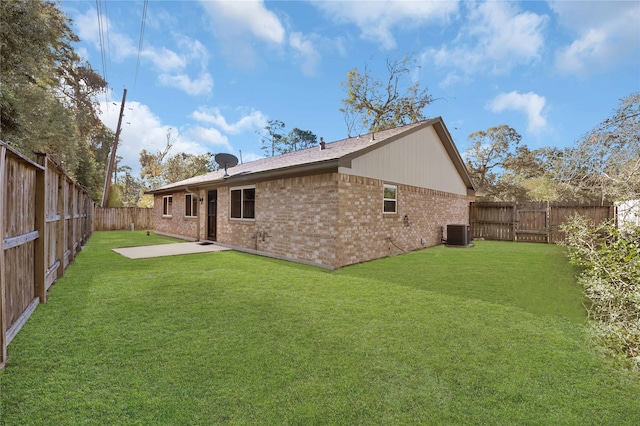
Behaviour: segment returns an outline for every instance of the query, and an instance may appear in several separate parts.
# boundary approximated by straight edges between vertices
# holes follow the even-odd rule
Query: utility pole
[[[102,198],[101,207],[106,207],[109,195],[111,183],[111,177],[113,173],[115,161],[116,161],[116,153],[118,145],[119,138],[121,130],[122,119],[124,114],[124,109],[127,91],[125,87],[123,94],[119,118],[115,135],[114,144],[111,153],[106,173]]]

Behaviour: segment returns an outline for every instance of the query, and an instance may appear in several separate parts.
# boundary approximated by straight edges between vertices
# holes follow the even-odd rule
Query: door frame
[[[206,229],[207,240],[213,241],[217,241],[217,189],[207,191],[207,231]]]

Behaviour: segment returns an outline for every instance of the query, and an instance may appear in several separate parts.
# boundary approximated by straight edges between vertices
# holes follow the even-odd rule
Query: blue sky
[[[345,93],[341,85],[350,69],[368,67],[375,78],[387,78],[386,61],[413,54],[421,67],[411,77],[438,99],[423,110],[427,117],[442,116],[462,154],[469,145],[468,134],[504,123],[516,129],[530,148],[571,145],[582,135],[611,114],[621,98],[640,90],[640,1],[569,1],[479,2],[437,1],[148,1],[143,41],[139,44],[144,11],[144,1],[61,1],[81,41],[75,48],[109,82],[109,95],[101,97],[103,121],[115,131],[123,88],[128,90],[119,153],[138,175],[138,153],[143,149],[155,151],[164,147],[168,127],[177,138],[171,153],[230,152],[246,161],[262,157],[259,132],[271,118],[285,122],[287,132],[295,127],[311,131],[328,142],[347,137],[347,127],[340,109]]]

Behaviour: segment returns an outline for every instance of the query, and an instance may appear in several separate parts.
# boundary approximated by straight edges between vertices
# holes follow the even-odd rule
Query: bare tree
[[[139,160],[141,165],[141,178],[149,189],[155,189],[160,187],[167,183],[166,179],[163,175],[163,166],[164,160],[179,136],[173,136],[171,132],[172,128],[168,128],[166,135],[166,144],[163,150],[159,150],[154,153],[148,151],[144,149],[140,152]]]
[[[560,181],[584,197],[598,202],[631,200],[640,198],[640,92],[636,92],[622,99],[618,107],[612,116],[606,119],[589,132],[581,137],[573,147],[568,149],[565,153]]]
[[[419,67],[413,56],[407,56],[400,60],[392,60],[387,58],[386,64],[388,75],[386,80],[375,80],[367,64],[362,75],[356,67],[347,73],[347,81],[340,83],[347,93],[347,97],[341,100],[344,106],[339,110],[344,114],[349,136],[361,133],[364,128],[369,132],[375,132],[417,122],[425,119],[422,109],[434,101],[433,97],[428,93],[427,89],[420,89],[420,84],[412,81],[411,77]]]

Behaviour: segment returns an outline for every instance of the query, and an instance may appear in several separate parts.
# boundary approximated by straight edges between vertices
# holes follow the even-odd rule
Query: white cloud
[[[232,149],[227,137],[223,135],[216,129],[209,129],[197,126],[191,129],[179,129],[169,124],[164,123],[150,110],[148,106],[134,101],[125,103],[125,112],[117,154],[123,158],[122,164],[132,167],[134,177],[139,175],[140,170],[139,157],[140,151],[144,149],[154,153],[165,148],[167,141],[167,131],[171,128],[172,147],[169,153],[170,156],[182,152],[199,155],[208,152],[217,152],[228,151]],[[115,133],[120,109],[120,102],[101,102],[101,120]]]
[[[229,151],[231,150],[231,146],[227,137],[218,130],[214,128],[208,128],[197,126],[189,130],[189,136],[199,140],[210,146],[222,147],[224,150]],[[214,149],[214,151],[219,151],[219,149]]]
[[[441,88],[445,89],[449,87],[457,85],[464,82],[467,83],[469,82],[469,77],[464,77],[456,73],[450,73],[437,85]]]
[[[206,72],[202,72],[197,78],[193,79],[186,74],[176,74],[172,75],[168,74],[160,74],[158,77],[160,83],[165,86],[177,88],[191,95],[199,95],[211,93],[213,89],[213,80],[210,74]]]
[[[211,18],[219,29],[226,33],[230,32],[236,35],[248,32],[258,38],[271,43],[280,44],[284,42],[285,36],[285,30],[275,13],[268,10],[262,0],[246,1],[218,1],[202,0],[201,3]]]
[[[103,16],[101,23],[105,33],[108,32],[109,36],[109,41],[108,45],[110,49],[109,57],[116,62],[120,62],[127,58],[137,55],[137,44],[134,44],[132,40],[122,33],[118,27],[117,23],[114,23]],[[96,49],[100,50],[100,37],[99,28],[96,24],[96,10],[90,9],[84,14],[80,14],[73,17],[73,22],[76,34],[85,42],[92,44]]]
[[[187,67],[187,60],[177,53],[164,47],[159,48],[147,47],[140,53],[141,57],[150,61],[156,68],[162,72],[171,72],[183,70]]]
[[[577,38],[569,44],[559,49],[556,54],[556,65],[559,70],[568,74],[583,76],[604,71],[615,63],[631,58],[636,61],[640,53],[640,34],[638,30],[640,19],[640,3],[636,2],[613,1],[611,2],[555,2],[550,4],[551,9],[557,14],[560,24],[568,28]]]
[[[275,13],[267,9],[263,1],[219,1],[201,0],[200,3],[205,10],[210,21],[210,29],[219,40],[221,49],[228,60],[237,66],[245,68],[250,68],[254,66],[258,57],[254,43],[254,37],[272,47],[280,47],[286,40],[286,34],[285,29]]]
[[[287,14],[280,16],[267,8],[264,0],[217,1],[201,0],[201,4],[205,10],[210,21],[210,29],[220,42],[220,49],[230,63],[236,66],[244,68],[253,68],[263,59],[268,56],[260,54],[262,45],[269,49],[269,55],[287,59],[285,54],[292,54],[296,63],[299,64],[304,74],[308,76],[315,75],[321,59],[321,55],[315,44],[318,40],[325,42],[324,38],[315,34],[309,35],[293,31],[287,34],[287,27],[289,22]]]
[[[531,92],[521,94],[516,91],[508,93],[502,93],[495,98],[488,104],[488,108],[495,113],[499,113],[506,110],[510,110],[524,113],[527,117],[527,131],[534,133],[538,133],[545,129],[547,125],[546,119],[543,114],[546,102],[544,97]]]
[[[363,39],[378,43],[385,49],[390,50],[396,48],[396,40],[392,33],[393,29],[404,29],[419,26],[429,22],[438,21],[447,21],[458,12],[458,1],[431,1],[381,0],[379,1],[314,1],[313,4],[319,9],[325,12],[328,17],[341,24],[355,24],[359,29]]]
[[[146,105],[135,102],[126,102],[125,107],[125,114],[123,119],[120,140],[116,153],[123,158],[122,163],[132,167],[134,175],[138,175],[140,169],[139,154],[142,149],[154,152],[166,146],[166,133],[169,126],[162,124],[159,118],[149,110]],[[116,131],[120,108],[120,102],[101,102],[100,108],[102,112],[100,116],[103,123],[113,131]]]
[[[311,76],[315,74],[317,67],[320,61],[320,55],[313,43],[309,38],[298,32],[291,32],[289,39],[289,44],[296,52],[296,56],[298,56],[302,62],[302,68],[304,75]]]
[[[223,132],[231,134],[238,134],[250,131],[261,129],[267,124],[267,117],[262,112],[253,110],[250,114],[242,116],[239,120],[233,123],[228,123],[226,118],[223,116],[218,108],[213,108],[209,109],[201,109],[192,113],[192,118],[200,122],[212,124],[221,129]]]
[[[140,52],[140,57],[152,64],[158,74],[158,80],[160,84],[179,89],[190,95],[210,94],[213,89],[213,78],[207,70],[209,55],[205,46],[197,40],[178,34],[172,34],[179,50],[173,50],[164,46],[158,47],[146,44]],[[127,59],[138,58],[138,45],[121,31],[112,21],[103,18],[103,28],[108,28],[110,56],[115,62],[121,62]],[[100,41],[98,28],[95,24],[95,10],[89,10],[86,14],[73,17],[77,33],[82,40],[93,44],[96,49],[100,50]],[[192,76],[197,73],[197,77]]]
[[[472,2],[468,6],[467,23],[463,25],[456,39],[449,45],[444,45],[439,49],[430,49],[425,53],[424,58],[431,58],[437,66],[457,69],[466,74],[471,74],[479,72],[486,72],[498,74],[507,72],[517,65],[530,64],[540,60],[541,52],[544,47],[544,40],[543,31],[548,17],[529,12],[520,12],[511,3],[503,2],[483,2],[477,4]]]
[[[174,34],[174,38],[177,39],[178,44],[182,51],[185,58],[190,62],[199,62],[203,68],[207,66],[209,59],[209,54],[207,48],[198,40],[190,38],[180,34]]]

